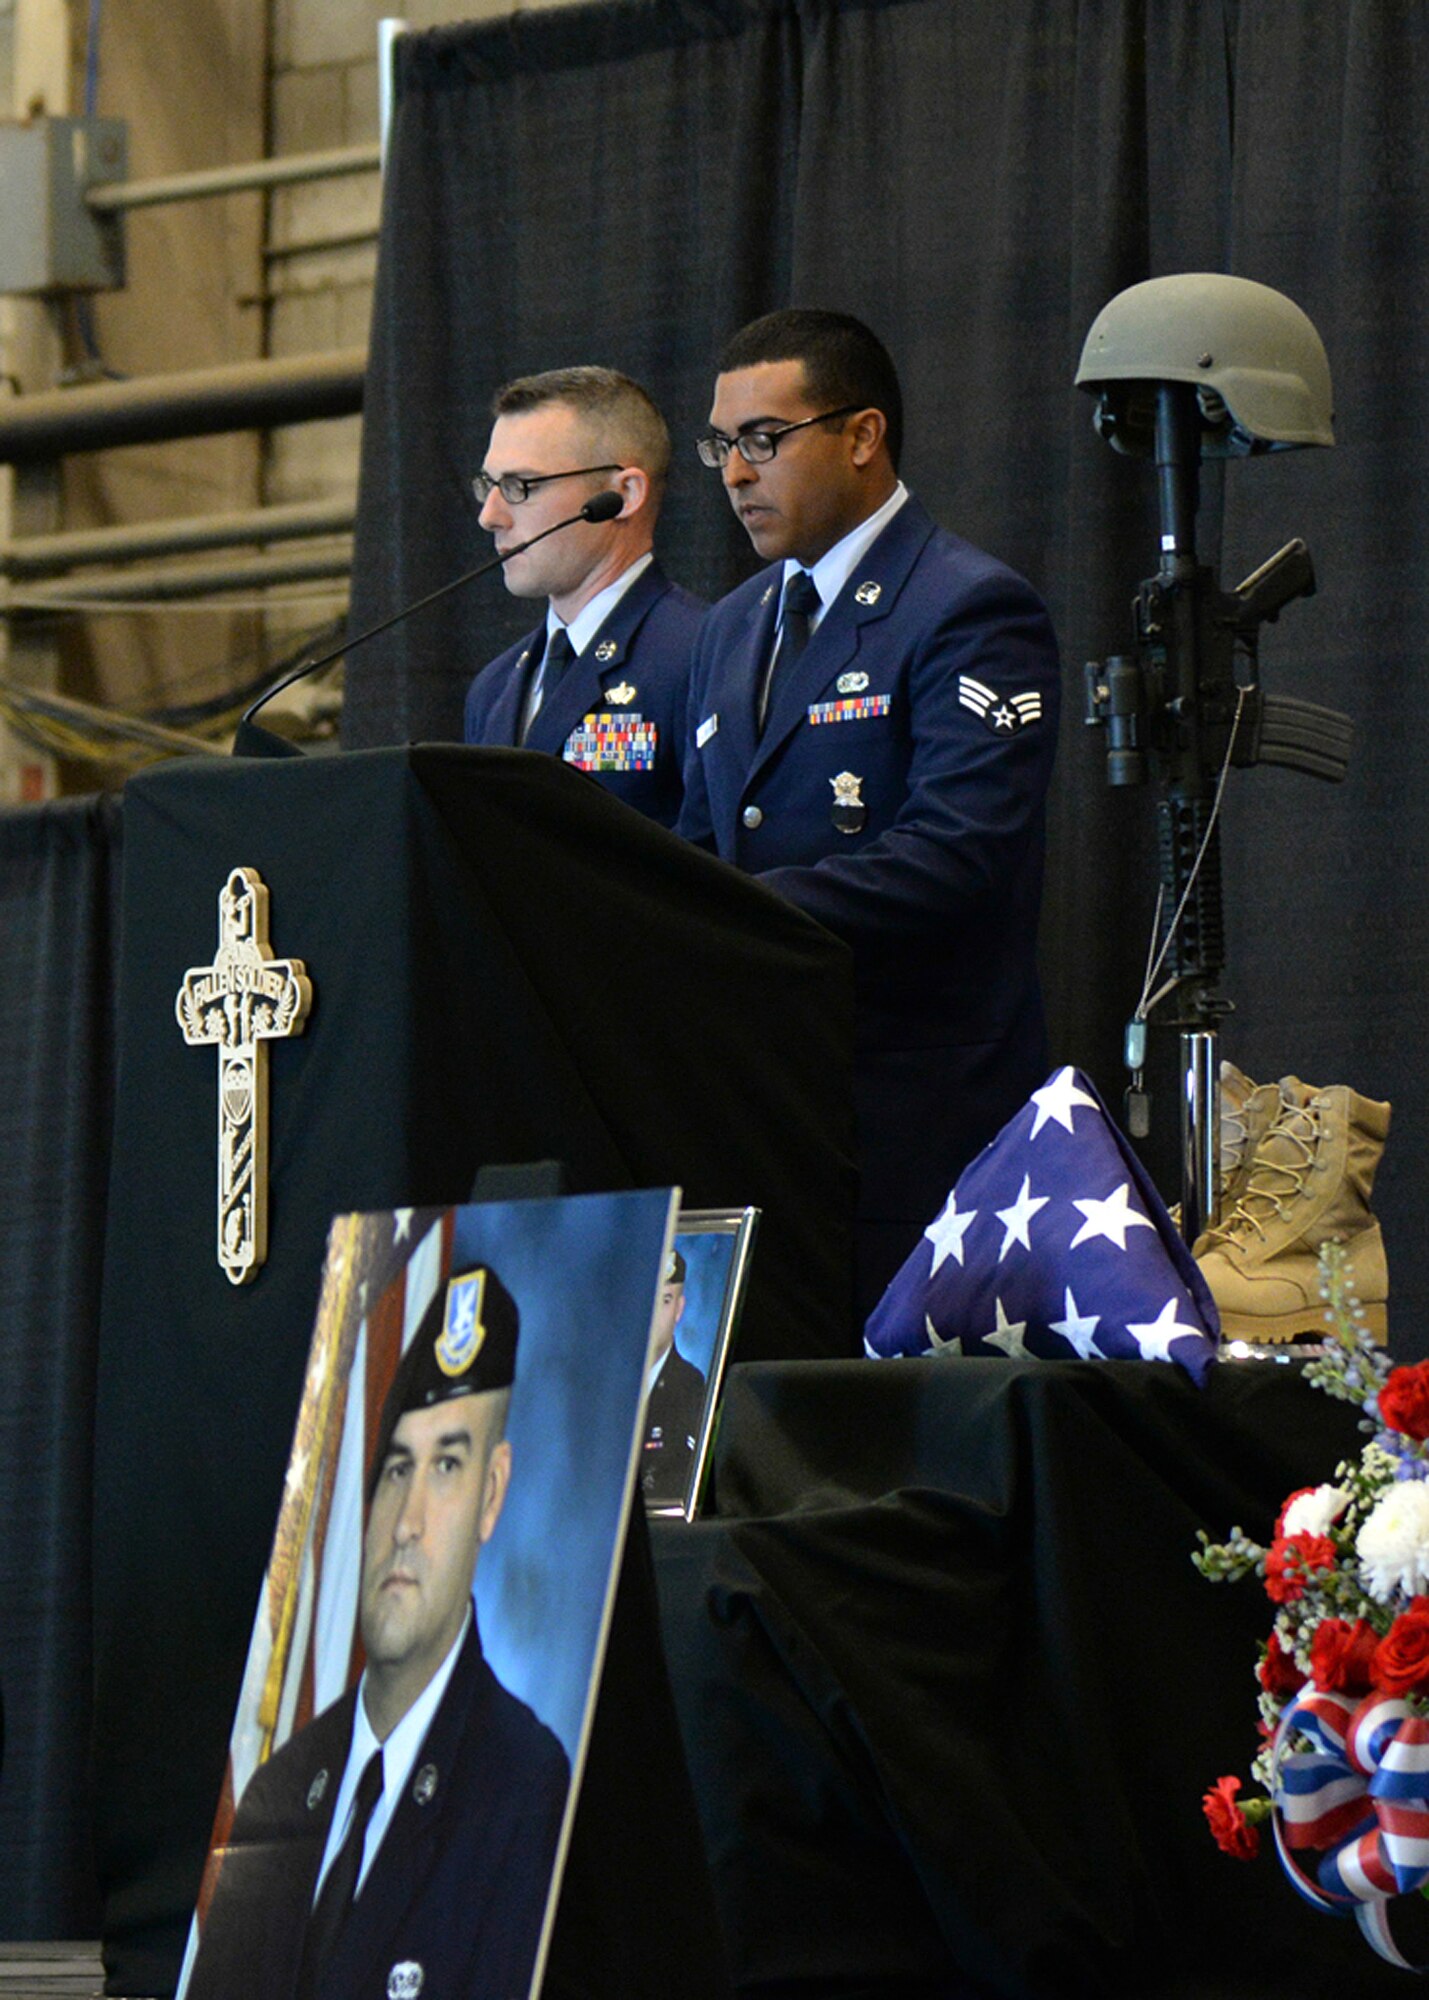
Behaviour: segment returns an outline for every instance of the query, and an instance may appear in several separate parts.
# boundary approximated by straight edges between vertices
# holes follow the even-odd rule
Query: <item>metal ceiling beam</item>
[[[224,513],[30,536],[0,547],[0,575],[18,579],[53,576],[81,567],[330,535],[350,534],[355,522],[355,502],[350,498],[296,503]]]
[[[361,409],[366,356],[362,348],[277,360],[254,361],[0,400],[0,463],[31,464],[71,453],[241,430],[258,429],[355,413]]]

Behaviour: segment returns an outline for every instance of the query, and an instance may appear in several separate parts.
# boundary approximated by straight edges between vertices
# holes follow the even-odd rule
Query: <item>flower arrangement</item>
[[[1223,1776],[1202,1801],[1211,1832],[1224,1853],[1253,1859],[1268,1821],[1289,1880],[1314,1907],[1355,1914],[1367,1939],[1389,1962],[1412,1969],[1391,1936],[1388,1907],[1394,1897],[1429,1885],[1429,1363],[1397,1368],[1370,1337],[1342,1249],[1327,1243],[1320,1258],[1330,1332],[1323,1352],[1303,1370],[1311,1385],[1360,1407],[1367,1440],[1357,1459],[1340,1464],[1332,1481],[1288,1496],[1268,1548],[1254,1543],[1237,1528],[1219,1545],[1201,1532],[1193,1563],[1212,1582],[1258,1575],[1274,1608],[1274,1620],[1257,1665],[1262,1746],[1251,1768],[1262,1793],[1241,1799],[1241,1780]]]

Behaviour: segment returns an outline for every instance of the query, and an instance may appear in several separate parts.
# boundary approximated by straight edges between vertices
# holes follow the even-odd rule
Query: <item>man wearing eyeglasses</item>
[[[1059,663],[1046,610],[1028,584],[995,559],[938,527],[898,478],[902,400],[892,359],[865,325],[840,313],[791,310],[772,313],[736,333],[721,356],[709,427],[697,447],[768,567],[709,611],[695,648],[681,833],[764,880],[852,945],[857,995],[855,1114],[862,1187],[857,1238],[859,1307],[866,1312],[941,1208],[960,1169],[1002,1126],[1045,1075],[1047,1049],[1034,956],[1043,867],[1044,805],[1056,735]]]
[[[646,392],[630,378],[606,368],[573,367],[519,379],[500,389],[492,403],[494,423],[482,471],[474,479],[482,520],[500,553],[566,520],[603,487],[619,492],[623,505],[615,520],[565,526],[505,566],[506,587],[517,597],[546,599],[544,624],[483,668],[467,690],[464,741],[546,751],[589,773],[625,802],[670,827],[679,813],[687,680],[692,644],[704,611],[702,602],[669,581],[653,555],[653,539],[671,456],[665,421]]]

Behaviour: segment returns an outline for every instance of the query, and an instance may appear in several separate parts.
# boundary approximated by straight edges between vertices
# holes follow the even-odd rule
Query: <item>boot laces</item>
[[[1244,1114],[1244,1107],[1223,1110],[1221,1121],[1221,1177],[1223,1182],[1228,1182],[1240,1168],[1250,1139],[1250,1129]]]
[[[1299,1106],[1286,1101],[1278,1119],[1262,1141],[1247,1184],[1228,1217],[1207,1234],[1212,1241],[1235,1242],[1254,1235],[1265,1241],[1268,1225],[1287,1218],[1289,1207],[1303,1194],[1306,1177],[1312,1167],[1325,1130],[1318,1106]]]

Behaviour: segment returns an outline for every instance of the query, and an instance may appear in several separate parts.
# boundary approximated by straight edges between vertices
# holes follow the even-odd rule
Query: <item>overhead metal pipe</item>
[[[408,20],[401,17],[382,17],[377,23],[378,45],[378,79],[380,150],[384,165],[395,103],[396,77],[396,40],[410,29]]]
[[[356,503],[351,499],[298,503],[217,514],[30,536],[0,548],[0,575],[15,579],[52,576],[94,564],[111,563],[352,532]]]
[[[328,254],[344,250],[364,248],[376,244],[380,238],[378,228],[373,227],[315,237],[266,243],[262,250],[262,256],[268,263],[310,255]]]
[[[85,203],[95,212],[106,213],[224,195],[299,182],[309,182],[381,169],[381,146],[372,145],[281,157],[135,181],[98,183],[84,190]]]
[[[9,604],[12,611],[37,614],[52,610],[144,600],[177,601],[241,590],[260,590],[291,583],[346,578],[351,571],[352,545],[348,538],[330,550],[251,557],[233,562],[158,569],[132,569],[116,574],[44,585],[11,593]]]
[[[280,425],[351,414],[361,409],[367,352],[357,347],[323,354],[234,364],[0,400],[0,463],[28,464],[77,452]]]

